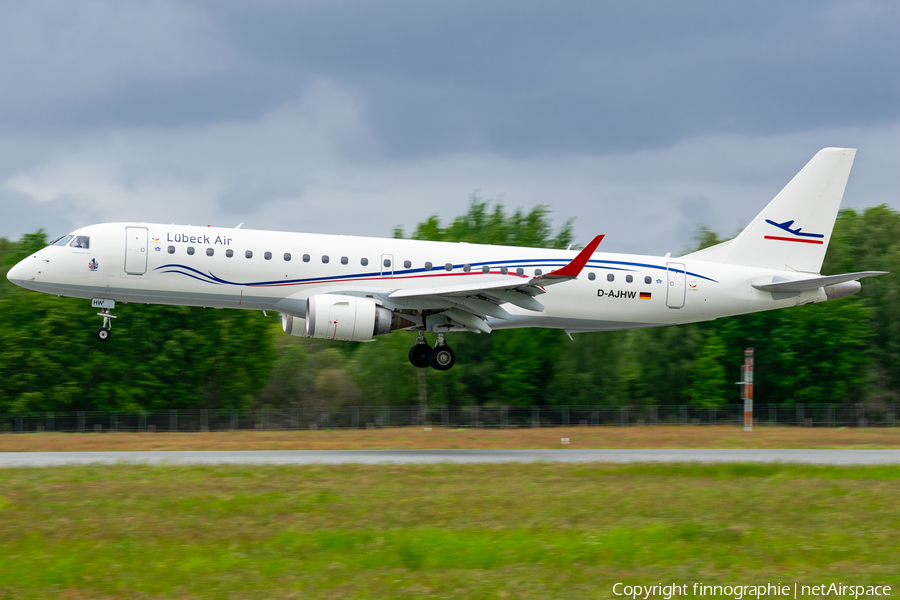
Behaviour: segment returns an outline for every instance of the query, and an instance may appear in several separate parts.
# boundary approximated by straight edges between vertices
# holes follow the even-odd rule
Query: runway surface
[[[640,462],[742,462],[771,463],[775,462],[841,465],[869,465],[900,464],[900,450],[732,449],[528,449],[524,450],[347,450],[325,451],[165,451],[100,452],[0,452],[0,467],[32,467],[70,465],[127,463],[162,464],[261,464],[284,465],[341,464],[423,464],[446,463],[461,464],[527,462],[612,462],[617,463]]]

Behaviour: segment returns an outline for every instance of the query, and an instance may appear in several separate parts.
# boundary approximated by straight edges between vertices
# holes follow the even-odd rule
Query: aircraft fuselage
[[[532,278],[567,265],[579,252],[575,251],[454,243],[138,223],[113,223],[83,227],[71,235],[88,239],[88,247],[48,246],[14,267],[8,277],[22,287],[52,294],[82,298],[106,298],[121,302],[145,303],[275,311],[305,317],[305,299],[314,294],[345,294],[372,298],[379,304],[402,313],[434,312],[451,306],[439,298],[389,298],[393,290]],[[505,304],[510,319],[486,318],[490,328],[549,327],[578,332],[678,324],[827,300],[821,289],[781,299],[752,287],[751,282],[795,279],[798,273],[675,258],[596,252],[576,279],[552,287],[552,291],[538,297],[545,310],[535,311]]]

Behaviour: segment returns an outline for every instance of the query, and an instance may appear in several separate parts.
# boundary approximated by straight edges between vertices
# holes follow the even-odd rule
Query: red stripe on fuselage
[[[807,243],[816,244],[822,244],[825,242],[821,240],[811,240],[805,239],[791,238],[772,236],[765,236],[764,235],[765,239],[782,241],[795,242]]]

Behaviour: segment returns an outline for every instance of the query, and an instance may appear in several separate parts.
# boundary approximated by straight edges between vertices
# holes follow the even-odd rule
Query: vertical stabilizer
[[[818,274],[822,265],[855,155],[856,149],[827,148],[818,152],[813,158],[736,238],[717,250],[716,254],[696,258],[734,264]]]

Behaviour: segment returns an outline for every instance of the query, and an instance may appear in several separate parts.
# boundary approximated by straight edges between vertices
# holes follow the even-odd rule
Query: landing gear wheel
[[[98,341],[104,342],[108,341],[111,335],[110,329],[103,327],[96,329],[95,336]]]
[[[430,364],[434,369],[444,371],[450,369],[455,363],[456,358],[455,353],[449,346],[443,345],[445,346],[437,346],[431,350],[429,358]]]
[[[416,344],[409,350],[409,360],[416,368],[426,368],[430,366],[430,357],[432,350],[427,344]]]

